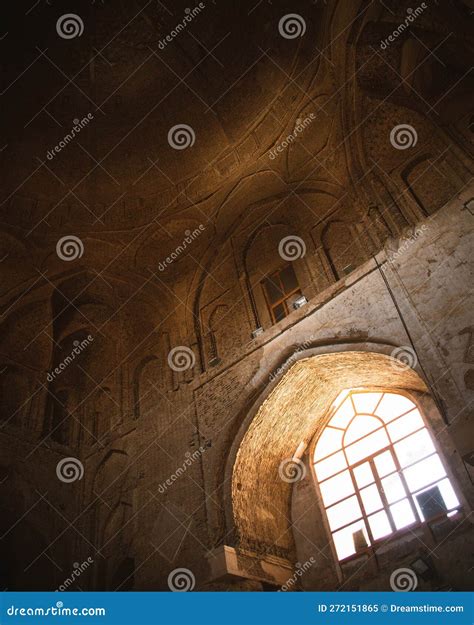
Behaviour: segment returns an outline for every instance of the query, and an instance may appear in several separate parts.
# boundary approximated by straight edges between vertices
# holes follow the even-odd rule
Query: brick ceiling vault
[[[316,434],[321,432],[327,420],[328,409],[341,390],[348,388],[369,387],[425,392],[428,388],[413,369],[399,369],[390,356],[371,352],[350,351],[341,353],[323,354],[300,360],[291,367],[260,407],[244,435],[237,454],[232,474],[232,504],[235,529],[242,546],[262,543],[276,547],[280,551],[292,551],[293,540],[290,522],[291,483],[287,483],[279,478],[279,466],[282,461],[293,456],[301,442],[309,443]]]

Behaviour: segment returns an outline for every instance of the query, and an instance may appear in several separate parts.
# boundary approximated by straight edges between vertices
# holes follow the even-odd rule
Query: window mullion
[[[390,508],[389,504],[387,499],[382,485],[381,480],[376,469],[376,468],[373,456],[369,461],[379,493],[392,530],[392,532],[396,532],[396,527]]]
[[[394,448],[391,451],[396,468],[404,487],[407,494],[407,498],[414,514],[415,518],[419,522],[423,522],[414,503],[413,496],[409,488],[407,483],[400,463]]]
[[[370,526],[367,517],[360,492],[356,482],[355,477],[352,470],[352,467],[349,467],[349,472],[358,501],[361,511],[362,517],[368,533],[371,546],[375,543]],[[347,456],[346,461],[347,463]]]

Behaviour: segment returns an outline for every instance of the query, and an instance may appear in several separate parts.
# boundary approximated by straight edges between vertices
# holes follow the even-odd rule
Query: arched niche
[[[90,443],[100,442],[110,434],[113,428],[114,422],[114,417],[117,410],[117,406],[112,396],[111,388],[104,386],[98,388],[94,394],[93,399],[90,405],[92,409],[89,419],[88,427],[90,428]]]
[[[291,559],[295,557],[293,538],[290,519],[292,484],[282,480],[279,475],[279,467],[282,461],[293,457],[298,450],[303,450],[324,426],[328,408],[343,388],[384,387],[426,393],[427,387],[417,372],[410,368],[400,367],[395,359],[388,355],[393,348],[375,347],[378,351],[359,351],[356,346],[338,346],[334,353],[303,352],[297,355],[298,360],[287,369],[286,373],[267,388],[251,409],[236,438],[230,453],[225,476],[228,484],[225,495],[228,530],[234,533],[238,545],[255,549],[260,548]],[[371,344],[364,344],[361,349],[372,349]]]
[[[321,239],[323,248],[335,280],[339,280],[359,266],[367,259],[363,256],[357,236],[349,224],[336,220],[328,223],[323,229]]]
[[[195,290],[191,289],[194,313],[191,319],[188,315],[186,326],[188,332],[192,323],[194,327],[201,364],[203,369],[216,364],[221,356],[239,348],[249,337],[252,327],[249,323],[250,311],[250,306],[245,289],[244,280],[240,279],[233,239],[230,235],[219,244],[212,247],[212,255],[201,262],[204,269],[198,277],[196,273],[197,284]]]
[[[94,503],[90,520],[91,533],[97,546],[106,556],[105,560],[100,560],[99,565],[95,573],[96,582],[101,589],[111,590],[113,572],[118,565],[120,558],[127,556],[131,541],[130,533],[133,527],[127,524],[132,515],[133,487],[129,480],[130,470],[130,459],[126,450],[115,448],[107,452],[96,468],[90,495],[91,499]]]
[[[310,298],[312,294],[312,280],[307,261],[312,252],[312,243],[309,236],[302,236],[283,223],[277,224],[264,224],[250,236],[243,250],[243,263],[248,294],[253,310],[255,328],[260,326],[267,328],[273,324],[267,303],[262,281],[284,267],[291,265],[301,291]],[[284,247],[280,251],[280,244],[287,237],[291,237],[292,243],[288,248]]]
[[[401,173],[402,178],[414,200],[415,200],[425,216],[429,216],[439,209],[452,198],[455,193],[456,188],[451,177],[445,168],[446,160],[426,154],[421,156],[408,165]]]
[[[333,590],[347,580],[347,571],[341,576],[331,552],[331,541],[325,526],[310,458],[315,444],[335,411],[331,408],[342,389],[375,389],[402,394],[414,399],[436,439],[438,448],[445,458],[447,472],[456,482],[465,517],[469,518],[473,491],[458,453],[435,402],[418,372],[391,357],[393,346],[371,343],[321,346],[294,355],[287,361],[284,375],[268,386],[248,412],[231,448],[224,478],[224,497],[227,519],[227,536],[231,536],[237,553],[256,553],[259,557],[280,556],[280,566],[294,566],[297,561],[313,563],[302,584],[309,590]],[[284,480],[281,476],[281,464],[296,457],[306,469],[301,480]],[[403,557],[410,558],[416,551],[416,545],[409,551],[399,551],[395,543],[393,549],[385,548],[381,562],[389,562],[395,552],[403,567]],[[468,523],[455,536],[458,548],[467,537]],[[453,579],[448,565],[443,573],[448,580]],[[456,584],[463,588],[462,575],[457,575]],[[371,583],[377,584],[376,574]],[[448,559],[449,547],[444,554]]]
[[[167,384],[170,377],[170,369],[166,362],[166,358],[163,354],[164,349],[160,348],[160,358],[153,353],[145,357],[137,364],[133,374],[133,419],[138,421],[138,426],[144,430],[149,429],[160,436],[170,423],[170,403],[166,393]]]
[[[153,388],[158,385],[160,380],[159,375],[159,362],[157,356],[153,355],[149,355],[142,360],[135,369],[133,376],[133,418],[136,420],[147,415],[153,404],[151,403],[154,395]]]
[[[64,445],[67,445],[71,443],[72,426],[71,409],[74,399],[74,389],[59,385],[57,388],[48,392],[46,413],[43,425],[43,436],[49,436],[51,440]]]
[[[225,304],[219,304],[212,306],[211,304],[206,325],[208,330],[205,336],[205,345],[207,360],[211,366],[220,362],[222,354],[226,354],[232,347],[232,341],[225,340],[229,337],[227,329],[229,318],[229,305]]]
[[[129,456],[127,452],[121,449],[111,449],[105,456],[97,468],[93,483],[93,494],[114,502],[117,500],[124,488],[129,469]]]

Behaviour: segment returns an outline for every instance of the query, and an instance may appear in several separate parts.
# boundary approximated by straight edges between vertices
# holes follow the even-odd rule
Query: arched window
[[[461,506],[418,408],[409,398],[398,393],[346,390],[339,395],[333,406],[333,414],[318,440],[314,455],[314,467],[327,519],[339,561],[372,549],[377,542],[407,528],[453,513]]]
[[[273,323],[279,322],[292,312],[294,302],[301,298],[302,294],[295,272],[290,263],[283,268],[272,273],[269,277],[265,278],[262,282],[269,312]]]

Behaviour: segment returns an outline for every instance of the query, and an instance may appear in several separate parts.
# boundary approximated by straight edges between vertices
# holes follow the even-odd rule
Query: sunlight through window
[[[407,397],[397,393],[343,390],[332,404],[333,414],[318,440],[314,455],[314,466],[331,533],[339,560],[343,560],[364,551],[398,531],[441,516],[452,516],[458,509],[460,504],[420,413],[415,404]]]

